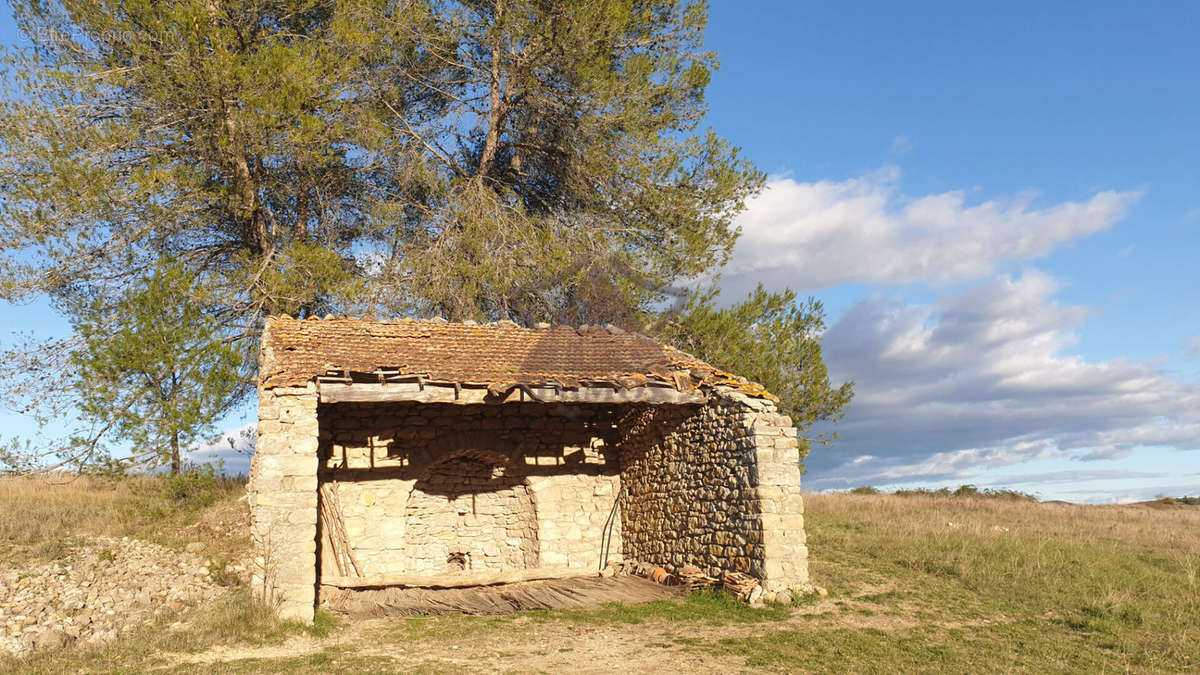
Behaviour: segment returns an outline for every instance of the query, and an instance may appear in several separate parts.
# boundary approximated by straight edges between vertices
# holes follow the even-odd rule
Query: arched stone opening
[[[524,479],[507,476],[503,465],[487,461],[487,456],[468,452],[435,464],[413,486],[404,513],[407,540],[406,571],[419,574],[449,574],[534,568],[538,566],[538,530],[534,498]]]

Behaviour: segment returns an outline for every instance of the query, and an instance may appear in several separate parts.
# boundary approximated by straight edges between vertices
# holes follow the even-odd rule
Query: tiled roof
[[[331,373],[364,374],[383,372],[400,376],[422,376],[426,381],[495,388],[515,386],[602,386],[627,389],[657,382],[685,391],[698,387],[729,386],[750,396],[774,398],[759,385],[720,370],[688,354],[644,336],[609,327],[571,327],[522,328],[511,322],[484,324],[447,322],[441,319],[384,321],[364,318],[295,319],[283,316],[267,318],[263,339],[259,378],[264,387],[297,386]]]

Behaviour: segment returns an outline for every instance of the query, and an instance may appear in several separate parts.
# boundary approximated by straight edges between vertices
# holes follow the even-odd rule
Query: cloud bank
[[[198,444],[186,453],[186,462],[197,465],[210,464],[221,469],[225,475],[249,475],[250,458],[254,450],[254,439],[256,435],[256,422],[251,422],[224,432],[220,438],[211,443]]]
[[[773,178],[737,221],[744,232],[722,276],[722,285],[739,296],[760,281],[773,288],[789,287],[802,292],[848,283],[887,284],[975,279],[991,273],[999,262],[1043,257],[1060,245],[1102,231],[1120,220],[1141,195],[1134,192],[1102,191],[1085,202],[1067,202],[1040,208],[1035,206],[1033,193],[970,205],[964,190],[911,198],[898,191],[899,171],[888,168],[863,177],[842,181],[798,182],[789,178]]]
[[[895,299],[875,298],[858,303],[825,334],[825,354],[833,377],[858,381],[856,400],[837,429],[842,439],[836,452],[814,453],[813,468],[824,486],[965,478],[978,471],[1036,459],[1067,457],[1084,460],[1122,458],[1138,445],[1167,445],[1182,449],[1200,449],[1200,387],[1171,377],[1146,364],[1126,359],[1092,362],[1066,353],[1088,313],[1084,307],[1059,305],[1052,297],[1060,285],[1045,273],[1030,271],[1018,278],[999,277],[926,305],[907,305]]]
[[[971,204],[963,190],[910,198],[898,190],[899,171],[888,169],[846,181],[801,182],[774,177],[739,220],[744,233],[720,282],[730,300],[763,281],[769,288],[814,292],[850,283],[867,285],[876,296],[858,302],[827,331],[824,341],[827,362],[834,381],[855,380],[857,395],[841,424],[816,431],[837,431],[840,437],[832,450],[815,449],[809,460],[808,486],[817,489],[919,482],[959,481],[994,485],[995,470],[1037,460],[1119,460],[1139,446],[1170,446],[1181,450],[1200,449],[1200,388],[1130,358],[1093,362],[1071,353],[1090,309],[1056,303],[1060,281],[1032,267],[1019,275],[997,273],[1003,264],[1028,266],[1062,246],[1104,230],[1121,221],[1141,194],[1106,190],[1084,200],[1038,206],[1032,194]],[[1130,474],[1081,463],[1078,470],[1021,474],[1009,477],[1051,485],[1134,477]],[[913,303],[904,297],[914,283],[938,289],[936,299]]]

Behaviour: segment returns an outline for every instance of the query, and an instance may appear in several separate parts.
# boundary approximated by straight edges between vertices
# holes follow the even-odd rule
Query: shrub
[[[989,498],[1036,502],[1040,500],[1036,496],[1011,489],[995,488],[987,488],[981,489],[974,485],[964,484],[953,490],[945,487],[934,490],[926,488],[896,490],[893,494],[902,497],[922,497]]]
[[[215,469],[209,464],[197,467],[191,467],[177,475],[162,474],[149,477],[145,480],[134,482],[134,492],[153,508],[180,508],[190,510],[202,509],[215,503],[222,495],[223,481],[217,477]]]

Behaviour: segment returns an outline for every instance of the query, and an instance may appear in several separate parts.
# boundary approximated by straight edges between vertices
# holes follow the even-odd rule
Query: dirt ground
[[[546,622],[520,616],[506,622],[506,628],[498,634],[494,629],[479,633],[468,630],[456,637],[452,626],[436,635],[407,639],[405,618],[362,618],[339,617],[339,628],[329,637],[295,636],[283,644],[260,647],[220,647],[174,660],[171,665],[212,666],[253,659],[273,660],[315,654],[332,649],[365,657],[386,657],[398,672],[421,670],[436,672],[652,673],[671,672],[706,673],[748,672],[743,656],[713,654],[690,648],[696,645],[790,630],[813,629],[813,620],[819,620],[822,631],[840,628],[869,629],[888,632],[913,627],[920,622],[911,616],[859,614],[853,610],[861,604],[851,600],[826,598],[812,604],[792,608],[790,616],[781,620],[719,625],[702,621],[681,622],[653,618],[640,623],[604,623],[595,625],[565,621]],[[859,594],[867,595],[891,591],[891,586],[863,585]],[[457,623],[481,619],[456,617]]]

